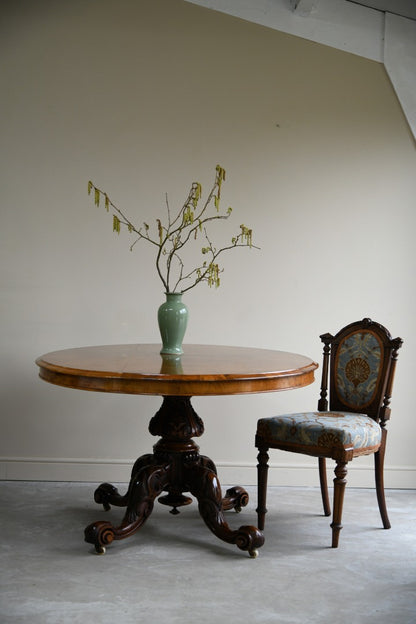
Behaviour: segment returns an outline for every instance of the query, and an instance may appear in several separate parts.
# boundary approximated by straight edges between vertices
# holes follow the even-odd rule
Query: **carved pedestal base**
[[[126,494],[122,496],[115,487],[107,483],[101,484],[95,492],[94,499],[108,511],[112,505],[127,508],[121,524],[116,526],[106,521],[100,521],[89,525],[85,530],[85,540],[95,546],[96,552],[105,553],[105,547],[115,540],[124,539],[135,533],[144,523],[152,512],[155,498],[159,497],[159,502],[172,507],[171,513],[178,514],[178,507],[191,503],[192,499],[182,494],[189,491],[198,501],[199,511],[206,524],[213,533],[223,541],[237,545],[241,550],[246,551],[254,558],[257,554],[257,549],[264,544],[264,535],[255,526],[242,526],[236,530],[232,530],[225,520],[224,511],[234,509],[239,512],[248,502],[248,494],[242,487],[234,487],[227,490],[223,499],[215,465],[209,458],[199,454],[199,448],[191,438],[201,436],[204,430],[202,421],[193,410],[189,397],[165,397],[160,409],[150,422],[148,431],[162,438],[155,444],[153,454],[147,454],[139,458],[133,466],[130,483]],[[168,493],[161,497],[162,492]]]

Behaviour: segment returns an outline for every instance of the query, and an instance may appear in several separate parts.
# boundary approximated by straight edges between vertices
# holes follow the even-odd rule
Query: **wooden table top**
[[[39,374],[42,379],[54,384],[71,388],[116,393],[175,396],[227,395],[279,391],[305,386],[314,381],[314,371],[319,365],[307,357],[287,352],[264,349],[207,345],[184,345],[184,354],[180,356],[160,356],[160,344],[124,344],[75,348],[52,352],[39,357],[36,362],[40,369]]]

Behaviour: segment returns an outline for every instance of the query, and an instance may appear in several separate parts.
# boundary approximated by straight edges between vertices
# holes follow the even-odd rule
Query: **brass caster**
[[[106,549],[105,546],[96,546],[95,549],[97,555],[104,555],[106,553]]]
[[[255,550],[253,550],[249,551],[249,554],[250,558],[257,558],[258,554],[259,554],[257,549]]]

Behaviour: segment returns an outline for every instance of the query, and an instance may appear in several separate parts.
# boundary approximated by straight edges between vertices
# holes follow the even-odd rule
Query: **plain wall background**
[[[252,226],[260,251],[236,250],[225,258],[220,290],[199,286],[185,296],[191,314],[186,341],[271,348],[301,352],[321,362],[320,334],[369,315],[405,340],[398,362],[386,459],[386,487],[416,487],[413,404],[415,336],[414,242],[416,197],[416,146],[382,64],[176,0],[6,0],[2,5],[1,35],[1,266],[1,477],[7,479],[128,480],[131,463],[156,442],[147,431],[148,420],[160,406],[160,398],[87,393],[53,386],[38,380],[34,358],[51,350],[94,344],[159,341],[155,312],[165,297],[153,266],[152,249],[142,243],[130,254],[128,234],[113,235],[110,217],[87,197],[87,181],[92,178],[137,224],[164,215],[166,191],[172,206],[181,206],[191,182],[198,179],[208,191],[218,162],[228,171],[222,201],[235,209],[223,232],[226,238],[242,223]],[[193,405],[207,426],[200,449],[216,461],[222,483],[256,483],[254,436],[257,417],[315,408],[319,392],[320,370],[313,385],[297,391],[253,396],[194,398]],[[274,452],[271,484],[316,484],[315,462],[302,456]],[[365,486],[373,485],[372,458],[363,458],[351,463],[349,483]]]

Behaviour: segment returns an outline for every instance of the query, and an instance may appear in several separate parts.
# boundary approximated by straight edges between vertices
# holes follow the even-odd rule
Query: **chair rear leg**
[[[332,532],[332,547],[337,549],[339,540],[339,535],[342,528],[342,522],[341,524],[345,487],[347,482],[345,478],[347,474],[347,462],[337,462],[335,469],[334,487],[333,520],[331,524]]]
[[[387,433],[387,429],[382,429],[382,442],[378,451],[374,454],[375,468],[375,476],[376,490],[379,509],[384,529],[390,529],[391,525],[389,519],[385,500],[384,485],[384,462]]]
[[[266,505],[267,491],[268,463],[269,457],[268,452],[268,448],[261,448],[259,447],[257,471],[258,481],[258,506],[256,510],[258,518],[258,527],[260,530],[264,530],[265,520],[265,515],[267,511]]]
[[[326,462],[326,458],[322,457],[319,457],[319,473],[321,493],[324,512],[324,516],[331,516],[331,510],[328,493],[327,479]]]

